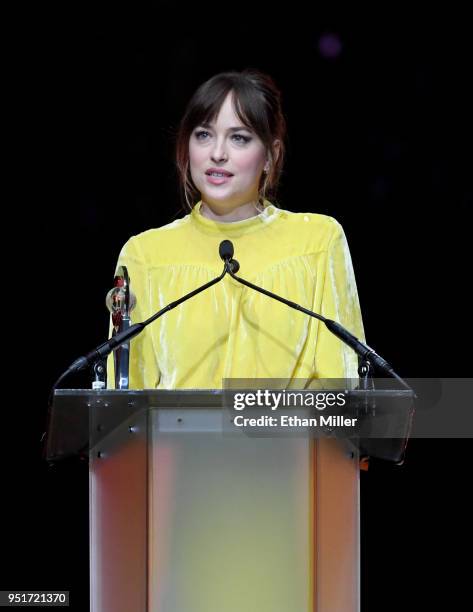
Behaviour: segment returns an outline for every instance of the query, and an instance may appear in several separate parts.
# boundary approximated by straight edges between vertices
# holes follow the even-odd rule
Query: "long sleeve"
[[[330,240],[326,254],[322,298],[320,306],[320,312],[324,317],[337,321],[358,338],[364,342],[364,331],[360,306],[352,261],[346,237],[342,227],[338,222],[333,219],[334,227],[334,232]],[[340,378],[353,379],[357,378],[358,358],[355,352],[329,331],[322,322],[319,321],[315,357],[315,371],[317,379]]]
[[[130,280],[130,287],[136,298],[136,306],[131,312],[132,323],[140,322],[151,316],[149,282],[149,277],[146,263],[135,240],[131,238],[123,247],[119,256],[116,268],[120,266],[126,266]],[[153,343],[152,336],[148,327],[140,334],[131,340],[130,347],[129,378],[129,389],[135,389],[156,388],[160,377],[156,353]],[[114,388],[113,354],[108,357],[107,368],[108,388]],[[110,336],[112,331],[112,324],[110,320]]]

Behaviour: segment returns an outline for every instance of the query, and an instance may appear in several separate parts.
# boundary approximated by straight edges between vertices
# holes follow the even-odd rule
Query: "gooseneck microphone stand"
[[[234,251],[233,244],[228,240],[223,240],[219,247],[219,254],[224,263],[224,269],[219,276],[169,304],[146,320],[132,325],[127,329],[120,332],[85,355],[75,360],[64,373],[60,376],[52,387],[49,400],[50,405],[55,390],[63,379],[70,374],[104,361],[111,352],[122,344],[129,341],[143,331],[147,326],[166,313],[191,298],[221,281],[227,273],[238,282],[307,315],[317,319],[324,323],[327,329],[355,351],[361,359],[361,364],[359,369],[360,377],[364,376],[366,381],[372,365],[389,376],[395,378],[402,386],[411,391],[411,387],[394,371],[393,367],[370,347],[363,343],[336,321],[331,320],[302,306],[258,286],[236,275],[240,267],[238,261],[233,258]]]
[[[233,244],[229,241],[223,241],[230,243],[224,247],[231,253],[231,257],[229,261],[228,272],[233,279],[242,284],[271,298],[281,302],[292,308],[319,320],[324,323],[328,330],[353,349],[361,359],[359,370],[360,377],[365,377],[365,383],[370,371],[372,365],[380,371],[391,377],[395,378],[402,386],[411,391],[411,387],[394,371],[393,367],[370,347],[363,343],[340,324],[333,320],[327,318],[304,307],[258,286],[242,278],[236,276],[240,266],[237,260],[233,259]]]
[[[71,374],[82,370],[89,366],[95,367],[97,363],[102,363],[112,351],[124,343],[141,333],[147,326],[166,313],[191,298],[221,281],[227,273],[232,273],[232,268],[231,257],[233,253],[233,245],[228,241],[224,241],[220,244],[219,251],[220,256],[224,261],[224,268],[222,272],[219,276],[169,304],[144,321],[132,325],[128,328],[120,332],[85,355],[75,360],[61,375],[54,384],[51,390],[49,398],[49,404],[50,406],[55,391],[64,378]],[[231,251],[230,253],[227,242],[231,245]]]

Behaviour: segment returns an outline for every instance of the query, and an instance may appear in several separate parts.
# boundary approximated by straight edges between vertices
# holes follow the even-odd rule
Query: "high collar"
[[[207,233],[232,235],[251,232],[255,231],[262,228],[267,224],[272,222],[280,215],[280,209],[276,208],[269,200],[264,200],[264,210],[259,214],[240,221],[224,222],[216,221],[203,216],[201,212],[202,201],[198,202],[191,211],[191,218],[199,227]]]

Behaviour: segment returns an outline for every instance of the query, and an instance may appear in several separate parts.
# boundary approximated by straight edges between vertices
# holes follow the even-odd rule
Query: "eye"
[[[249,137],[245,136],[241,134],[234,134],[233,138],[235,138],[237,143],[247,143],[252,139]]]
[[[201,136],[208,135],[208,132],[204,130],[200,130],[196,132],[195,133],[195,137],[199,140],[203,140],[203,138],[201,138]]]

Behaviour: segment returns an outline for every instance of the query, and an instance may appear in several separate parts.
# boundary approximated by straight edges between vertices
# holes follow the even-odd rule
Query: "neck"
[[[264,208],[263,205],[258,202],[251,202],[237,206],[231,209],[212,204],[210,205],[202,201],[200,212],[203,216],[214,221],[223,222],[230,222],[241,221],[256,216],[262,212]]]

